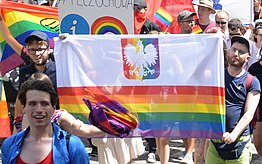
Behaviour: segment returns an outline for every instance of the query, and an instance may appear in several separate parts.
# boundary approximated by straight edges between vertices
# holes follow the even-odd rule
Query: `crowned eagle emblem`
[[[155,70],[153,66],[155,65],[158,59],[157,51],[156,47],[152,44],[151,43],[147,45],[146,44],[145,48],[141,40],[138,40],[137,45],[134,46],[134,45],[128,43],[124,48],[124,55],[123,55],[125,63],[129,66],[130,66],[134,69],[129,70],[129,74],[132,75],[140,76],[141,77],[155,74]]]

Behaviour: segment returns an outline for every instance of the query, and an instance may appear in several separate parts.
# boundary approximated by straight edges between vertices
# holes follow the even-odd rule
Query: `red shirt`
[[[52,151],[52,149],[49,154],[41,161],[35,164],[53,164],[53,160],[52,155],[53,154]],[[16,164],[29,164],[27,163],[22,160],[20,154],[17,159]]]

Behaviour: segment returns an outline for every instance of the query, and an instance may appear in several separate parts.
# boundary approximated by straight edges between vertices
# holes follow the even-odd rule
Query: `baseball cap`
[[[238,42],[245,45],[247,48],[250,55],[250,44],[248,40],[241,36],[233,36],[231,39],[231,45],[233,45],[233,43]]]
[[[189,18],[191,16],[195,16],[196,14],[196,13],[188,11],[189,10],[184,10],[180,12],[177,17],[178,22],[180,22],[187,18]]]
[[[147,4],[145,0],[134,0],[134,3],[132,4],[137,5],[141,7],[146,8],[147,8]]]
[[[46,33],[39,31],[34,31],[25,39],[25,43],[27,43],[31,40],[44,41],[45,41],[49,44],[48,45],[50,44],[48,36]]]

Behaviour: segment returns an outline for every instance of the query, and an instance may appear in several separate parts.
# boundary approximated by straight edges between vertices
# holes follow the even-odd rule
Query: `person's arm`
[[[8,43],[17,54],[21,55],[21,50],[22,52],[23,45],[20,44],[11,34],[7,26],[2,17],[2,15],[0,15],[0,31],[2,35],[4,40]]]
[[[69,113],[65,111],[64,111],[60,117],[60,118],[58,121],[59,126],[64,130],[75,135],[85,137],[89,137],[100,136],[105,135],[105,132],[102,131],[96,127],[92,125],[86,124],[85,124],[81,121],[77,119]]]
[[[254,114],[256,110],[257,106],[259,102],[260,97],[260,93],[257,91],[251,91],[250,93],[249,91],[246,100],[245,108],[245,112],[241,119],[239,121],[235,128],[234,128],[232,132],[225,132],[223,135],[222,139],[225,143],[229,144],[235,141],[240,134],[241,134],[250,123],[254,116]]]

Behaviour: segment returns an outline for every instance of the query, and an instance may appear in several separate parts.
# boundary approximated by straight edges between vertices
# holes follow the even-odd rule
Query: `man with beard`
[[[56,88],[56,72],[55,63],[54,61],[50,59],[49,55],[52,53],[50,48],[49,45],[49,40],[48,36],[44,33],[40,31],[33,31],[25,40],[26,46],[22,48],[21,55],[22,56],[26,54],[30,58],[31,62],[31,63],[25,66],[20,68],[19,73],[19,79],[20,85],[29,78],[32,74],[37,72],[41,72],[47,75],[51,80],[55,88]]]
[[[252,130],[250,126],[251,119],[252,120],[258,104],[260,96],[260,84],[258,80],[255,76],[251,76],[243,67],[244,63],[250,58],[250,46],[248,40],[241,36],[233,36],[231,39],[231,48],[227,54],[227,58],[228,66],[225,70],[225,87],[226,109],[226,131],[223,135],[221,139],[211,139],[208,149],[206,161],[207,164],[220,163],[251,163],[251,138]]]

